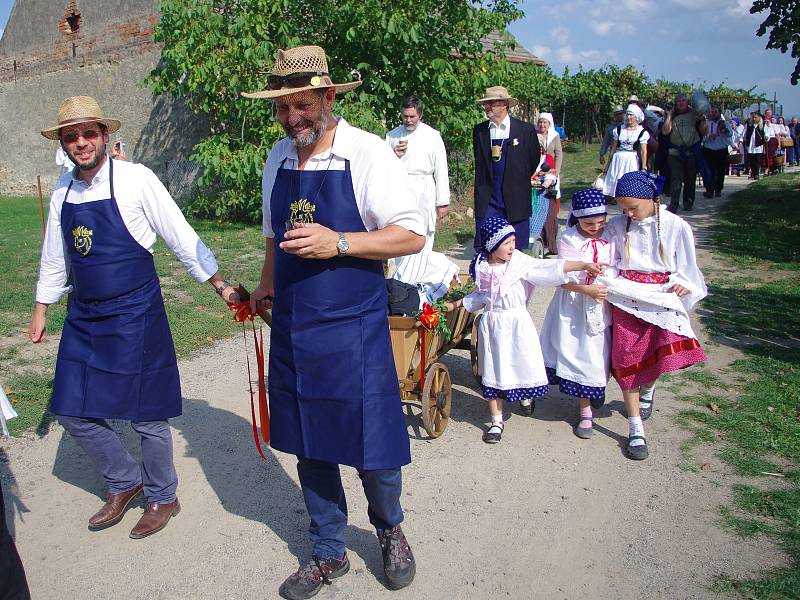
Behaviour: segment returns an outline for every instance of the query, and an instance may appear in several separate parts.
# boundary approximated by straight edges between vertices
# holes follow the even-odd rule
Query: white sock
[[[648,387],[640,386],[640,403],[647,404],[651,404],[655,388],[655,381]]]
[[[629,437],[638,436],[644,436],[644,430],[642,421],[641,417],[636,416],[636,417],[628,417],[629,427]],[[644,445],[646,441],[639,439],[637,439],[630,442],[629,446],[635,446]]]
[[[501,415],[492,415],[491,417],[492,425],[497,425],[502,426],[503,424],[503,416]]]

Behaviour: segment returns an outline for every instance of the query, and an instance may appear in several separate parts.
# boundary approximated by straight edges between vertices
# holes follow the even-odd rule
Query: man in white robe
[[[402,124],[387,133],[386,140],[405,167],[420,208],[425,216],[427,229],[425,246],[418,254],[395,259],[397,271],[395,278],[410,284],[436,283],[426,280],[426,273],[433,246],[436,223],[447,216],[450,198],[449,182],[446,151],[440,132],[422,122],[423,104],[417,96],[408,96],[401,105]]]

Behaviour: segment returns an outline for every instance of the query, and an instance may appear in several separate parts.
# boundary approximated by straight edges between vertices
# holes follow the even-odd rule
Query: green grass
[[[711,589],[724,594],[735,591],[743,596],[763,599],[800,597],[800,273],[800,175],[773,176],[737,193],[722,210],[714,232],[719,262],[737,267],[737,277],[730,278],[730,269],[707,270],[710,295],[698,311],[710,333],[724,338],[718,341],[744,349],[745,358],[734,362],[727,371],[734,385],[700,368],[681,373],[681,379],[701,389],[687,399],[694,407],[681,411],[678,423],[694,434],[682,447],[681,467],[692,466],[691,456],[701,441],[709,441],[708,430],[723,442],[718,447],[720,459],[731,466],[736,474],[752,478],[753,485],[733,485],[734,505],[721,507],[721,526],[741,537],[770,535],[783,547],[791,564],[787,568],[761,573],[749,580],[726,575],[716,579]]]
[[[31,370],[32,360],[25,356],[26,340],[23,333],[29,321],[41,250],[41,224],[37,198],[1,198],[0,203],[0,222],[4,223],[0,235],[0,259],[12,277],[5,278],[0,290],[0,337],[9,342],[0,353],[4,389],[11,391],[10,397],[20,417],[8,423],[14,434],[47,424],[46,410],[51,392],[55,352]],[[182,265],[160,240],[154,248],[155,263],[160,278],[170,324],[178,356],[183,358],[196,350],[235,333],[237,329],[224,305],[210,285],[197,283],[187,275]],[[264,239],[258,226],[222,223],[202,220],[190,220],[199,235],[215,253],[222,272],[231,282],[241,281],[251,290],[257,285],[264,254]],[[48,309],[48,332],[52,334],[61,332],[66,311],[65,299]]]

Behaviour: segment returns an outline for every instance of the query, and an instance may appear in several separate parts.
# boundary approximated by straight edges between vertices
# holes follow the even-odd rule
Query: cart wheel
[[[473,321],[470,338],[470,352],[472,371],[475,378],[479,385],[482,385],[482,379],[479,373],[478,339],[479,326],[484,314],[481,312],[476,315]]]
[[[531,245],[531,254],[533,258],[541,259],[544,258],[544,247],[541,238],[537,238]]]
[[[440,363],[434,363],[427,369],[425,383],[421,398],[423,425],[427,433],[434,438],[441,436],[448,424],[450,416],[452,396],[451,379],[447,367]]]

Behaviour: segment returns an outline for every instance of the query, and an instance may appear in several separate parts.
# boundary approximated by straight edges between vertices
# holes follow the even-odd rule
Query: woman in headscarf
[[[541,153],[541,158],[537,172],[545,162],[550,165],[550,173],[558,177],[555,187],[555,197],[549,199],[548,213],[542,233],[542,238],[546,254],[557,254],[558,250],[558,215],[560,208],[560,200],[561,196],[560,179],[563,157],[562,147],[559,134],[555,129],[553,115],[547,111],[539,114],[537,125],[537,132]]]
[[[625,173],[642,170],[646,172],[647,158],[647,143],[650,137],[646,130],[641,125],[644,119],[644,114],[641,108],[633,103],[627,107],[624,125],[619,125],[612,134],[614,139],[612,147],[613,155],[608,167],[605,178],[603,192],[605,196],[611,198],[615,196],[617,182]]]

